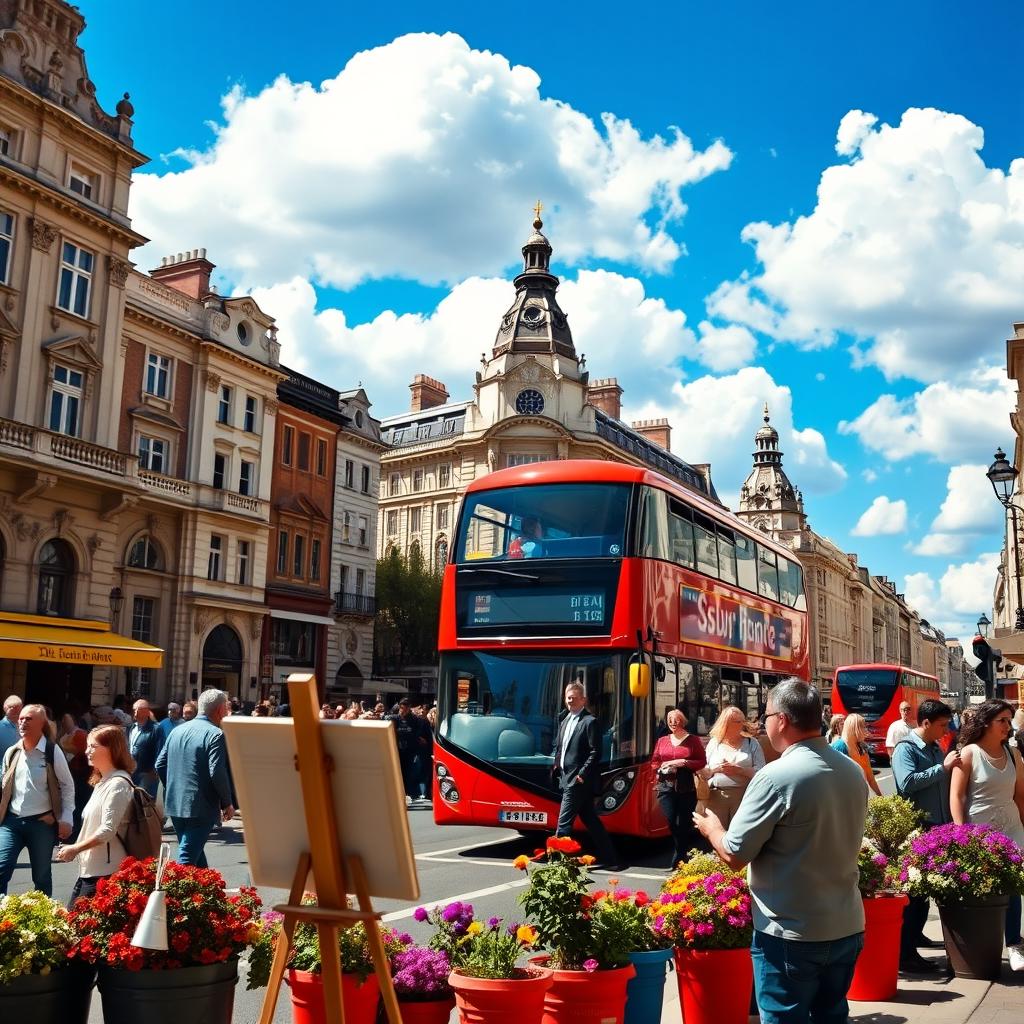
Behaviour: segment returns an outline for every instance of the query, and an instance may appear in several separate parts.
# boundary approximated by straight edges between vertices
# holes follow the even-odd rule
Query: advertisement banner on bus
[[[680,635],[682,640],[710,647],[780,659],[792,659],[793,632],[791,623],[784,617],[771,614],[763,609],[721,595],[711,594],[684,584],[680,586]]]

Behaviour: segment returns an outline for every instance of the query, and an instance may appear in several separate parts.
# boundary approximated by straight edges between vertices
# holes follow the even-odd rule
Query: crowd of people
[[[247,706],[218,690],[206,689],[194,700],[168,702],[165,716],[158,720],[148,701],[117,698],[114,704],[67,712],[56,722],[50,709],[12,694],[4,700],[0,731],[0,895],[5,894],[19,857],[27,849],[34,888],[51,895],[54,845],[58,862],[77,862],[80,874],[71,899],[94,893],[97,880],[114,872],[126,854],[123,843],[126,811],[135,786],[155,800],[163,792],[159,812],[168,816],[178,839],[178,862],[206,866],[205,845],[217,824],[233,819],[238,806],[220,722],[229,715],[288,717],[290,708],[274,699]],[[321,719],[386,720],[394,724],[407,806],[430,803],[435,707],[404,697],[388,710],[380,699],[371,708],[359,702],[321,708]]]

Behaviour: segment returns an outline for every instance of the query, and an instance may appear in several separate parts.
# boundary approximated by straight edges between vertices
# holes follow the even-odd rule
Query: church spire
[[[544,205],[538,201],[534,209],[533,231],[522,248],[524,264],[522,272],[514,279],[516,290],[515,301],[503,318],[496,338],[493,353],[494,357],[510,352],[558,355],[576,361],[572,337],[566,317],[559,307],[556,294],[560,279],[550,272],[552,246],[541,230],[544,226],[540,216]]]
[[[800,531],[806,524],[802,495],[789,481],[782,464],[783,454],[779,447],[779,433],[771,424],[768,406],[765,402],[763,413],[764,425],[756,432],[752,471],[741,488],[738,515],[778,539],[782,533]]]

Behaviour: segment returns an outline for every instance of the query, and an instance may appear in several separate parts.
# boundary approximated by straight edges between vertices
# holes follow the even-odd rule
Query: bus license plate
[[[546,825],[548,817],[546,812],[518,810],[501,810],[499,813],[499,821],[509,823],[522,823]]]

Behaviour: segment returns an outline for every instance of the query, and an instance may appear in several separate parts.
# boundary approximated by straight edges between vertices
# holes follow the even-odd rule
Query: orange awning
[[[114,633],[109,625],[100,621],[68,619],[13,613],[0,613],[0,658],[73,664],[146,668],[161,668],[163,661],[163,649]]]

